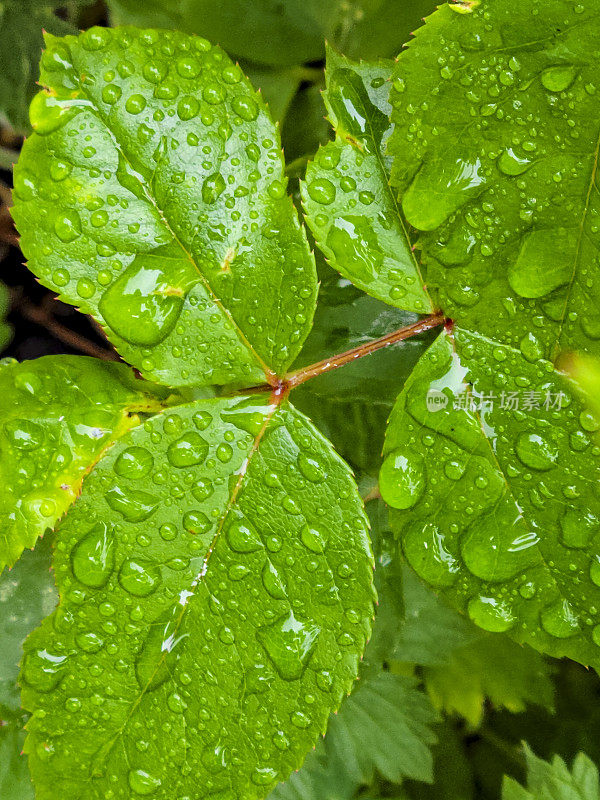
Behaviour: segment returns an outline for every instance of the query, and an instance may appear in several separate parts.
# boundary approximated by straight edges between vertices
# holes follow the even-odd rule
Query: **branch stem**
[[[284,383],[291,389],[315,377],[345,365],[379,350],[447,323],[446,318],[440,311],[409,326],[395,331],[382,337],[307,367],[294,371],[286,376]]]

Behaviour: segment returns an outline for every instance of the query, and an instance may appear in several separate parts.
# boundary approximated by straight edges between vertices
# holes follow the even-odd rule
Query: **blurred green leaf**
[[[583,753],[579,753],[574,760],[571,772],[560,756],[555,756],[550,763],[536,757],[527,745],[524,745],[528,771],[527,788],[525,789],[512,778],[506,777],[503,785],[502,800],[600,800],[600,786],[597,766]]]

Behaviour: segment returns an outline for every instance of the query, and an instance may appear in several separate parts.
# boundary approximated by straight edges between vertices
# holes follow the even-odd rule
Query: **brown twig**
[[[66,327],[56,321],[53,316],[45,306],[45,302],[42,306],[36,306],[22,299],[16,303],[16,307],[23,317],[47,329],[53,336],[67,345],[83,353],[102,360],[113,361],[121,360],[116,352],[97,345]]]
[[[412,325],[398,330],[378,339],[359,346],[350,350],[312,365],[295,371],[287,375],[284,382],[292,389],[308,380],[352,362],[358,359],[371,354],[381,349],[445,324],[447,320],[443,314],[439,312],[424,319]]]

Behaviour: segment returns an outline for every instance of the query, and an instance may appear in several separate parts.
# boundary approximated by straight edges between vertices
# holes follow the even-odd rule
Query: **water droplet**
[[[213,523],[210,520],[206,514],[200,511],[187,511],[183,517],[183,528],[190,533],[200,535],[208,532],[211,528]]]
[[[56,131],[74,117],[86,105],[79,99],[60,99],[43,89],[35,95],[31,103],[29,112],[30,122],[33,129],[38,135],[48,135]]]
[[[325,205],[329,205],[335,200],[336,194],[336,189],[334,185],[330,180],[323,178],[312,180],[308,185],[308,192],[311,198],[316,202]]]
[[[316,626],[306,625],[296,619],[291,609],[289,614],[283,616],[270,625],[259,629],[256,636],[264,648],[280,676],[285,680],[292,681],[301,677],[315,648],[320,629]]]
[[[107,503],[113,510],[118,512],[127,520],[131,522],[142,522],[149,518],[155,511],[158,506],[157,500],[153,495],[140,491],[127,490],[126,492],[116,485],[106,493],[105,498]]]
[[[139,114],[145,109],[146,105],[146,100],[144,96],[136,93],[130,96],[125,103],[125,107],[128,113],[135,115]]]
[[[71,563],[74,576],[84,585],[94,588],[101,588],[107,583],[114,568],[115,548],[112,529],[103,522],[99,522],[93,526],[89,532],[76,544],[71,553]]]
[[[443,158],[438,158],[433,155],[422,165],[404,196],[402,205],[408,221],[419,230],[426,231],[435,230],[453,213],[466,202],[481,192],[485,180],[483,175],[480,157],[464,152],[455,153],[454,158],[451,152],[445,152]]]
[[[313,456],[309,456],[303,453],[301,453],[298,458],[298,466],[300,471],[304,477],[314,483],[320,483],[325,479],[326,474],[320,462]]]
[[[253,525],[243,518],[233,520],[227,530],[226,535],[230,546],[235,552],[242,553],[254,552],[262,548],[263,546],[259,536]]]
[[[575,635],[579,627],[578,620],[574,612],[569,603],[565,600],[560,600],[543,609],[541,613],[541,622],[542,626],[547,633],[557,638],[568,638]]]
[[[255,437],[260,434],[270,411],[272,407],[266,400],[262,403],[260,399],[250,398],[246,398],[220,413],[224,421],[231,424]]]
[[[225,190],[226,186],[225,180],[219,171],[210,175],[204,180],[202,188],[202,198],[205,203],[210,205],[214,204]]]
[[[253,99],[248,97],[238,96],[232,102],[233,111],[237,114],[244,120],[249,122],[255,120],[258,115],[258,107],[256,103]]]
[[[61,654],[50,652],[46,649],[27,652],[24,659],[22,671],[22,678],[28,685],[40,692],[49,692],[58,686],[65,674],[67,657]]]
[[[525,236],[515,263],[509,266],[508,277],[511,288],[522,297],[530,299],[539,298],[568,283],[572,277],[573,261],[577,248],[577,233],[575,229],[554,228],[534,230]]]
[[[198,433],[194,431],[189,431],[182,436],[168,447],[167,454],[169,460],[176,468],[184,468],[200,464],[204,462],[208,453],[209,446],[207,441]]]
[[[425,473],[422,457],[407,450],[397,450],[387,456],[380,471],[380,491],[385,502],[394,508],[401,509],[408,509],[415,505],[423,493],[425,486]]]
[[[149,474],[153,466],[153,458],[150,452],[146,448],[135,446],[128,448],[119,454],[114,464],[114,470],[119,476],[136,480],[143,478]]]
[[[567,547],[584,549],[589,545],[591,537],[597,532],[600,527],[600,521],[594,514],[572,507],[567,509],[560,519],[561,540]]]
[[[165,339],[173,329],[182,311],[185,294],[197,280],[191,263],[169,245],[159,248],[151,253],[138,255],[120,277],[106,290],[99,303],[99,309],[108,325],[121,337],[132,344],[143,346],[155,346]]]
[[[327,246],[331,249],[337,262],[357,280],[368,282],[372,282],[382,269],[384,255],[379,246],[378,237],[371,224],[365,217],[353,215],[347,215],[335,218],[329,230],[326,241]]]
[[[600,556],[596,555],[592,559],[590,567],[590,577],[592,581],[596,586],[600,586]]]
[[[555,466],[558,459],[559,453],[558,446],[554,443],[538,434],[531,434],[523,433],[518,436],[516,447],[516,452],[519,458],[525,466],[541,471],[548,470]]]
[[[60,240],[66,243],[74,242],[81,234],[82,230],[80,217],[77,211],[73,209],[68,209],[61,211],[55,220],[54,225],[54,229],[56,234]]]
[[[468,604],[468,613],[472,621],[481,628],[488,631],[500,633],[510,630],[514,625],[516,621],[512,612],[508,606],[501,601],[491,597],[485,597],[479,596],[471,599]]]
[[[566,90],[572,84],[576,77],[578,72],[577,67],[570,65],[561,65],[548,68],[541,73],[541,82],[546,89],[552,92],[560,92]]]
[[[119,582],[123,588],[129,593],[135,596],[145,597],[151,594],[157,589],[161,582],[161,573],[159,568],[155,564],[137,559],[129,559],[124,561],[119,572]]]
[[[276,781],[278,774],[276,770],[269,767],[258,767],[253,772],[251,778],[252,782],[259,786],[267,786]]]
[[[223,463],[228,463],[231,459],[233,455],[233,451],[232,446],[225,442],[222,442],[217,446],[216,453],[218,459]]]
[[[164,613],[159,620],[154,621],[148,630],[148,634],[136,662],[136,674],[140,688],[151,692],[172,677],[189,634],[184,631],[185,617],[182,617],[180,605],[175,605]]]
[[[460,568],[458,561],[449,550],[446,536],[435,523],[425,523],[415,522],[408,527],[403,536],[403,549],[407,560],[417,574],[433,586],[451,586],[456,581]]]
[[[301,530],[300,535],[302,543],[312,552],[317,553],[321,553],[325,551],[327,540],[326,534],[306,524]]]
[[[511,147],[503,152],[497,162],[500,171],[509,176],[515,176],[520,175],[527,171],[531,164],[531,159],[524,157],[519,157]]]
[[[147,772],[141,769],[134,770],[130,770],[128,777],[128,781],[130,789],[139,795],[146,796],[155,793],[161,785],[161,781]]]
[[[267,592],[275,599],[286,599],[286,592],[278,572],[274,565],[269,561],[267,561],[264,566],[262,572],[262,582]]]

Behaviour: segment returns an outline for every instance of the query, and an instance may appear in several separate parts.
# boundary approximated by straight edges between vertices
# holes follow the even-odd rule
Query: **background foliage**
[[[298,772],[271,794],[272,800],[363,800],[423,798],[527,800],[531,798],[595,800],[600,796],[596,764],[600,758],[600,682],[596,674],[567,661],[553,662],[499,634],[486,634],[445,605],[402,562],[375,489],[386,420],[399,390],[433,337],[424,336],[317,379],[295,393],[296,406],[309,415],[356,472],[371,520],[377,561],[376,582],[380,597],[375,626],[354,692],[331,721],[327,735]],[[60,35],[99,23],[166,27],[207,36],[237,58],[281,125],[286,170],[292,181],[304,175],[307,161],[337,133],[335,147],[344,148],[324,75],[325,39],[348,58],[380,59],[394,57],[434,4],[428,0],[327,0],[252,3],[250,16],[243,15],[241,2],[147,0],[113,0],[103,3],[7,0],[0,4],[0,109],[5,120],[0,134],[2,178],[7,187],[22,135],[29,131],[28,104],[35,90],[43,29]],[[51,537],[46,537],[11,570],[5,570],[0,579],[0,794],[17,800],[33,798],[25,759],[21,757],[23,715],[15,687],[23,638],[54,607],[56,596],[49,564]],[[88,319],[60,304],[50,312],[45,291],[33,283],[19,264],[23,260],[7,214],[0,215],[1,277],[9,288],[0,287],[0,318],[13,304],[8,323],[0,322],[0,350],[21,359],[59,352],[111,356],[111,347]],[[299,367],[389,332],[417,318],[368,296],[337,274],[317,255],[320,284],[319,303],[314,327],[295,363]],[[326,107],[321,92],[327,88]]]

